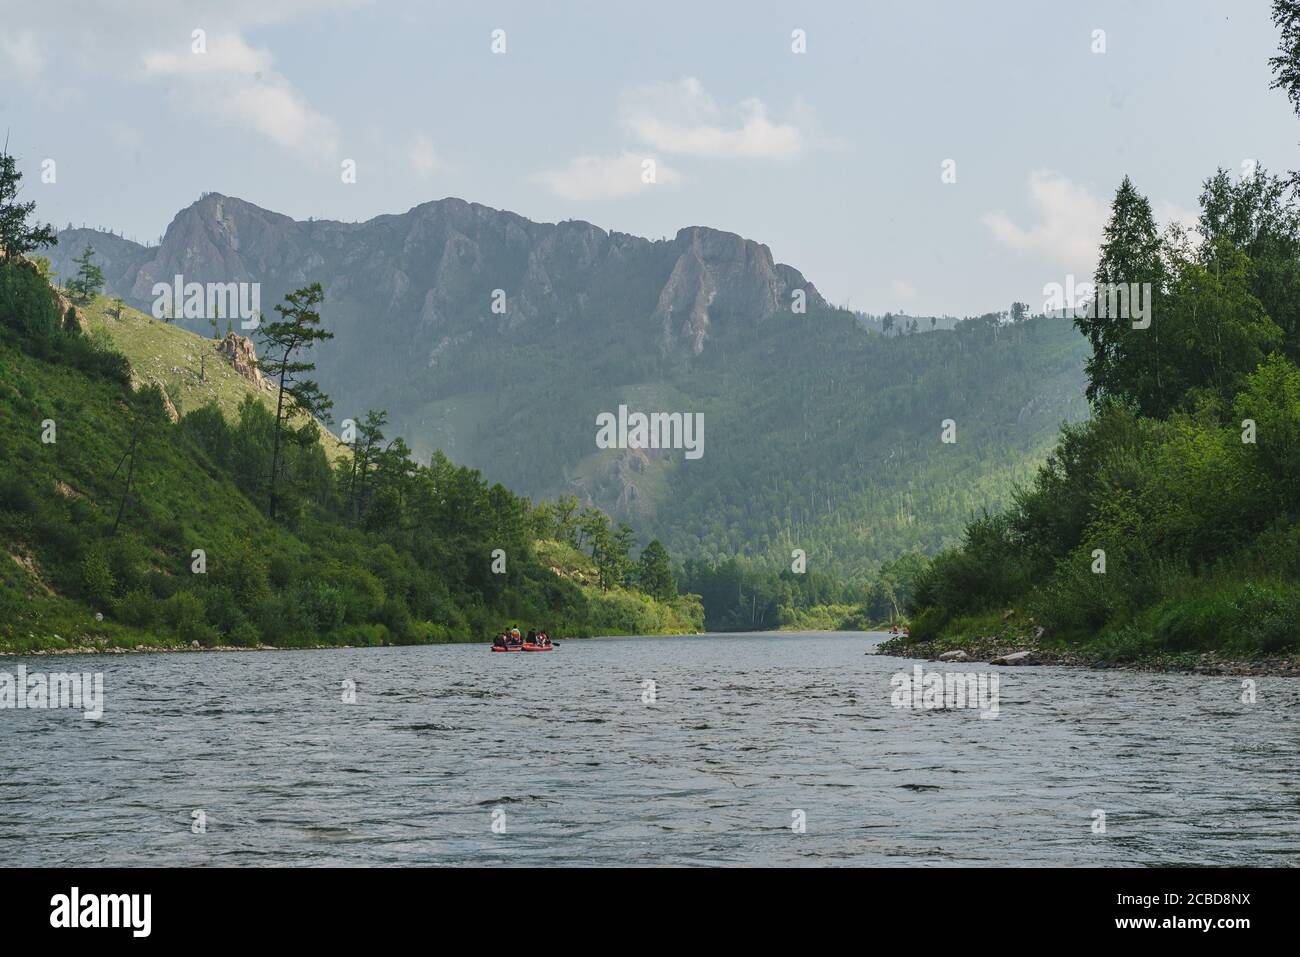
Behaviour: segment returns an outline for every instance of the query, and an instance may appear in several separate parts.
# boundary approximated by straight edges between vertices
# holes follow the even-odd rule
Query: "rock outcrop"
[[[817,291],[795,271],[783,266],[779,271],[767,246],[746,240],[737,235],[703,227],[693,227],[679,231],[673,244],[677,257],[671,273],[661,291],[653,317],[662,327],[663,342],[668,349],[682,342],[695,354],[702,352],[713,320],[751,322],[764,320],[783,309],[789,310],[794,288],[802,288],[811,302],[821,301]]]
[[[230,331],[217,345],[216,352],[227,360],[236,372],[259,389],[264,387],[265,381],[258,366],[255,346],[252,340]]]
[[[803,290],[809,310],[826,305],[819,293],[796,269],[775,262],[768,247],[734,234],[703,227],[684,228],[673,238],[656,241],[601,229],[587,222],[536,223],[512,213],[452,198],[422,204],[402,214],[380,216],[364,222],[297,221],[236,198],[210,193],[176,215],[158,246],[146,247],[107,233],[80,229],[61,234],[60,245],[44,251],[61,274],[71,268],[70,257],[90,242],[105,261],[106,292],[149,312],[155,283],[257,283],[264,315],[287,293],[315,280],[325,287],[328,324],[337,340],[317,358],[321,384],[347,405],[372,396],[354,382],[380,383],[456,362],[458,353],[482,339],[527,327],[564,327],[575,339],[610,334],[609,325],[618,326],[620,339],[690,356],[705,352],[718,322],[742,327],[790,310],[793,290]],[[210,327],[208,319],[180,318],[178,324],[204,335]]]

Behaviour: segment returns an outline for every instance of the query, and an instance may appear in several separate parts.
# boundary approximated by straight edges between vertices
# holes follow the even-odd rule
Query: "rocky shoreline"
[[[919,642],[900,637],[882,642],[871,654],[947,662],[978,662],[1001,666],[1061,666],[1111,670],[1237,676],[1267,676],[1300,677],[1300,658],[1232,659],[1210,652],[1192,655],[1164,655],[1132,660],[1111,660],[1076,652],[1066,652],[1041,647],[1039,634],[1033,637],[1015,640],[992,637],[963,642],[959,647],[948,643]]]
[[[335,645],[304,645],[281,647],[262,644],[247,646],[217,645],[204,647],[195,641],[188,645],[176,645],[160,646],[138,645],[133,647],[98,645],[77,646],[61,648],[22,650],[0,650],[0,657],[30,657],[84,655],[106,655],[172,653],[249,652],[268,651],[288,651],[363,648],[372,648],[377,646]]]
[[[83,655],[106,655],[163,653],[224,652],[239,652],[293,650],[266,645],[246,646],[231,646],[225,645],[205,647],[195,643],[189,646],[153,646],[139,645],[132,647],[110,646],[78,646],[62,648],[26,650],[22,651],[0,650],[0,657],[29,657]],[[316,648],[339,647],[357,647],[355,646],[332,646],[321,645],[308,647]]]

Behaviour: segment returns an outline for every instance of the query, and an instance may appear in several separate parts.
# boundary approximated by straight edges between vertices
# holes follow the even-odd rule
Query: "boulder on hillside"
[[[217,346],[217,352],[229,361],[236,372],[260,389],[264,384],[264,379],[257,364],[257,357],[254,344],[251,340],[229,331]]]

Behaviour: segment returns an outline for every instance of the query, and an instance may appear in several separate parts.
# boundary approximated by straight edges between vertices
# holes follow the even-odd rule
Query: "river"
[[[866,654],[880,634],[771,633],[567,641],[548,654],[492,654],[486,645],[316,651],[0,658],[0,671],[102,671],[107,704],[98,722],[69,710],[0,710],[0,865],[912,865],[1055,864],[1063,865],[1296,864],[1300,850],[1300,679],[1258,678],[1255,704],[1242,703],[1242,679],[1045,667],[942,666],[946,672],[998,673],[998,711],[901,709],[891,704],[891,676],[912,671],[915,661]]]

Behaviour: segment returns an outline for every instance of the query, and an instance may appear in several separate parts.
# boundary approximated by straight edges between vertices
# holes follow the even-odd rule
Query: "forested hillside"
[[[1096,273],[1096,283],[1150,284],[1150,325],[1134,324],[1127,316],[1083,315],[1075,322],[1093,347],[1088,369],[1092,418],[1065,429],[1056,450],[1009,510],[970,523],[959,548],[943,552],[915,579],[913,639],[956,639],[1042,630],[1043,639],[1066,645],[1081,644],[1107,657],[1186,654],[1212,649],[1248,655],[1280,655],[1300,647],[1300,278],[1300,214],[1294,182],[1260,171],[1241,179],[1221,170],[1205,181],[1195,235],[1157,227],[1149,202],[1126,177],[1116,193]],[[1300,111],[1300,72],[1291,71],[1293,100]]]
[[[695,631],[703,621],[698,603],[675,595],[668,556],[662,549],[632,560],[634,534],[588,509],[583,554],[553,505],[529,502],[440,456],[418,465],[401,439],[385,435],[380,414],[332,466],[310,410],[328,407],[298,380],[286,406],[302,405],[298,416],[282,418],[250,388],[232,409],[217,396],[171,420],[167,387],[141,377],[105,334],[104,316],[117,308],[95,295],[93,270],[69,302],[48,285],[39,263],[24,258],[37,231],[23,225],[31,207],[6,206],[0,283],[0,494],[0,649],[182,644],[217,645],[385,644],[483,640],[508,623],[541,624],[557,635]],[[305,288],[281,321],[310,330],[316,301]],[[124,332],[147,319],[114,318]],[[200,351],[208,346],[198,339],[179,347]],[[16,180],[12,162],[4,163],[4,176]]]
[[[643,543],[656,536],[679,556],[715,561],[741,556],[774,570],[789,566],[791,549],[804,549],[814,570],[861,582],[898,554],[952,545],[971,516],[1009,504],[1012,486],[1030,479],[1062,424],[1085,416],[1083,366],[1088,348],[1066,320],[1027,317],[1022,307],[1007,315],[919,324],[891,316],[887,335],[864,327],[855,314],[827,306],[812,283],[756,242],[697,226],[671,239],[653,242],[574,222],[542,224],[459,200],[445,200],[363,223],[298,222],[233,198],[211,193],[178,215],[158,247],[141,247],[107,235],[106,289],[145,310],[155,281],[261,282],[264,312],[313,268],[320,269],[337,339],[319,358],[319,380],[343,416],[362,419],[369,408],[382,408],[421,460],[436,449],[523,494],[548,498],[571,494],[637,527]],[[704,422],[704,455],[688,462],[680,451],[597,448],[596,417],[624,405],[640,411],[700,413]],[[72,230],[51,254],[62,277],[76,271],[71,256],[97,241],[94,231]],[[956,422],[955,443],[940,443],[945,419]],[[207,333],[201,320],[176,320]]]

